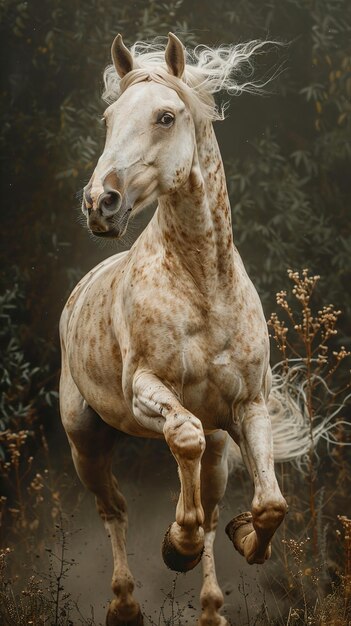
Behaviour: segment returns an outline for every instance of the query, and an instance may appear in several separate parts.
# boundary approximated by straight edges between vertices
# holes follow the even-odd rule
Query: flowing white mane
[[[118,99],[128,86],[149,79],[166,84],[176,90],[180,95],[199,116],[214,120],[224,119],[225,105],[218,106],[214,101],[213,94],[223,91],[231,95],[239,95],[243,93],[261,93],[274,76],[270,76],[257,81],[253,77],[254,70],[253,61],[254,55],[262,54],[266,45],[278,42],[255,40],[234,45],[222,45],[216,48],[211,48],[201,44],[192,49],[186,49],[186,66],[182,81],[168,73],[165,61],[165,44],[160,44],[157,38],[153,43],[137,42],[132,46],[131,51],[136,68],[122,79],[119,78],[113,65],[109,65],[104,72],[104,82],[105,88],[102,96],[105,101],[110,104]]]

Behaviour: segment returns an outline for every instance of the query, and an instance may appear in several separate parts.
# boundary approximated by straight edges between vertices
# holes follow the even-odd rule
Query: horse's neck
[[[226,292],[231,291],[233,287],[234,265],[233,242],[230,208],[223,165],[214,131],[211,122],[201,122],[196,128],[197,150],[189,179],[179,192],[160,198],[157,217],[165,247],[170,254],[177,254],[183,264],[193,277],[194,281],[202,293],[210,297],[219,290]]]

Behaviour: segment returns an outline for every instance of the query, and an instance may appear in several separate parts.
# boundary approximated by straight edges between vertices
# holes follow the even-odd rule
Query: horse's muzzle
[[[101,209],[88,211],[87,222],[89,228],[93,235],[102,238],[118,239],[125,233],[132,208],[126,209],[122,207],[114,214],[113,214],[108,217],[104,216]]]
[[[117,228],[112,228],[111,230],[105,231],[95,231],[91,229],[91,231],[93,235],[101,238],[114,239],[118,239],[120,235],[121,234],[119,229]]]

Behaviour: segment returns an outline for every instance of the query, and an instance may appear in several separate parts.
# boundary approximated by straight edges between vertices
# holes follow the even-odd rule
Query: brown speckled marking
[[[231,215],[222,162],[212,125],[208,120],[194,118],[175,90],[148,77],[146,81],[132,83],[106,112],[108,124],[105,148],[89,184],[94,217],[99,223],[98,200],[107,183],[122,194],[121,212],[130,206],[136,212],[158,197],[158,210],[132,249],[105,260],[80,281],[69,299],[61,317],[62,369],[60,396],[62,419],[70,441],[74,462],[80,478],[96,496],[98,508],[111,538],[114,561],[112,588],[115,594],[107,621],[112,626],[140,621],[140,608],[133,595],[134,581],[127,562],[125,543],[127,520],[125,501],[110,470],[115,429],[141,437],[164,437],[178,463],[181,488],[175,519],[167,534],[168,563],[196,563],[203,550],[204,581],[201,593],[202,614],[199,624],[225,625],[219,611],[224,601],[215,576],[213,544],[218,515],[218,503],[223,496],[228,472],[229,434],[239,445],[255,486],[250,522],[242,525],[234,520],[230,526],[230,538],[249,563],[263,562],[269,553],[271,539],[287,508],[274,475],[270,422],[266,406],[270,385],[268,333],[260,301],[233,243]],[[113,57],[117,72],[124,76],[134,65],[130,54],[119,37],[115,39]],[[174,76],[181,76],[184,56],[180,42],[172,35],[166,60]],[[166,130],[155,123],[155,111],[173,111],[176,122]]]

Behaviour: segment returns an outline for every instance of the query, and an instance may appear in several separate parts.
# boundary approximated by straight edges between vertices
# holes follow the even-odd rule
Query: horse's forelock
[[[152,81],[163,85],[174,90],[178,95],[189,107],[194,117],[204,117],[212,119],[213,115],[212,110],[215,106],[213,98],[208,94],[205,100],[203,95],[194,88],[187,84],[186,79],[179,78],[169,73],[166,68],[159,67],[149,68],[136,68],[123,77],[119,82],[119,96],[123,93],[130,87],[139,83],[147,81]]]

